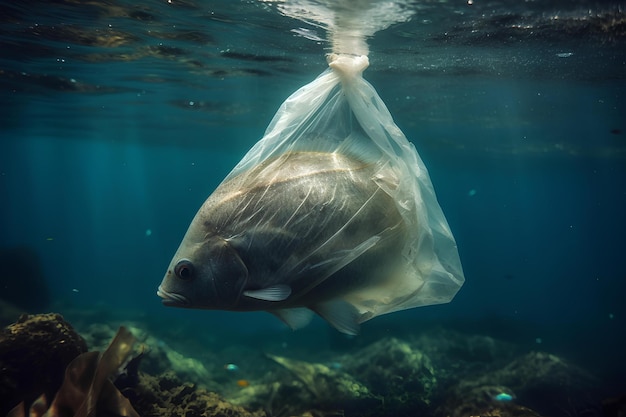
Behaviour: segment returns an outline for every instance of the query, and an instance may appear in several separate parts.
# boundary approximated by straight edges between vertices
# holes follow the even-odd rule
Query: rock
[[[50,400],[62,384],[66,367],[75,357],[87,351],[86,343],[59,314],[43,314],[39,315],[22,315],[17,322],[4,328],[0,334],[0,416],[6,415],[9,410],[22,401],[28,406],[44,392]]]
[[[230,404],[217,394],[196,388],[193,384],[183,382],[172,372],[167,372],[155,377],[140,373],[140,383],[132,396],[132,402],[134,407],[141,416],[186,417],[267,417],[266,413],[262,411],[251,412],[240,406]]]
[[[531,352],[513,360],[508,364],[500,369],[488,371],[466,377],[449,387],[441,406],[435,413],[440,416],[461,417],[469,415],[492,415],[497,411],[501,416],[578,415],[581,409],[588,409],[590,404],[599,404],[599,400],[593,397],[594,387],[597,383],[592,376],[581,369],[554,355],[541,352]]]
[[[249,399],[247,400],[250,405],[259,405],[259,399],[265,402],[265,406],[271,409],[280,409],[282,413],[299,414],[312,409],[324,411],[340,411],[347,416],[368,416],[379,411],[383,404],[381,399],[373,395],[365,385],[361,383],[345,372],[333,369],[323,364],[306,362],[273,355],[266,355],[272,360],[288,370],[295,379],[283,378],[280,382],[270,381],[266,384],[259,387],[253,388],[257,398],[256,403]],[[242,390],[242,394],[254,398],[249,389]],[[238,402],[242,401],[240,397],[232,401]]]
[[[491,374],[491,380],[509,386],[515,394],[518,402],[534,409],[545,415],[562,415],[564,410],[573,415],[578,414],[579,409],[586,409],[591,403],[600,404],[600,398],[596,396],[595,389],[600,383],[593,376],[580,368],[557,356],[543,352],[533,351],[516,359],[502,369]]]
[[[389,415],[400,414],[410,411],[414,413],[425,412],[431,401],[432,396],[437,386],[437,380],[434,369],[429,358],[419,350],[412,347],[407,343],[394,338],[385,338],[366,347],[355,354],[346,356],[343,361],[343,369],[365,384],[373,394],[384,398],[385,408]]]
[[[540,417],[540,414],[519,404],[514,400],[504,401],[495,399],[500,395],[513,392],[510,388],[500,385],[480,385],[471,380],[459,382],[454,388],[448,391],[439,402],[440,406],[435,410],[434,415],[444,417],[490,416],[499,417]]]

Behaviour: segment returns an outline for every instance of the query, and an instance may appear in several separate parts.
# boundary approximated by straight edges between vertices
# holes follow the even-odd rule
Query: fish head
[[[230,245],[228,241],[218,236],[212,236],[196,242],[186,236],[171,262],[161,284],[158,289],[157,295],[162,298],[162,303],[167,306],[197,309],[232,309],[240,297],[248,277],[248,270],[235,248]]]

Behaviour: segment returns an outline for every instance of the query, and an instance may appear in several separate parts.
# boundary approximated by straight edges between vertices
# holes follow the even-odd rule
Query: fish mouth
[[[188,306],[191,304],[189,299],[184,296],[180,294],[167,292],[168,291],[163,290],[161,286],[159,286],[157,292],[157,296],[162,297],[162,304],[166,306],[182,306],[180,307]]]

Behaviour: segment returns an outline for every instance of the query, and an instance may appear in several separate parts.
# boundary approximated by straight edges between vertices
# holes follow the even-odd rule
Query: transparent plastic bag
[[[329,68],[316,79],[291,95],[282,105],[269,125],[263,138],[248,153],[229,175],[226,180],[250,170],[263,162],[289,152],[310,151],[337,152],[377,166],[379,178],[373,178],[393,199],[406,224],[408,234],[402,253],[406,261],[404,279],[394,282],[393,288],[381,295],[376,287],[371,295],[366,289],[353,293],[348,299],[369,317],[414,307],[449,302],[464,282],[464,278],[455,240],[439,205],[427,170],[416,150],[396,125],[386,106],[373,87],[361,76],[368,64],[367,56],[329,55]],[[393,303],[379,302],[383,298],[397,301]]]
[[[159,295],[173,304],[183,304],[187,307],[270,311],[294,328],[307,324],[313,310],[343,333],[356,334],[360,323],[385,313],[450,301],[464,282],[464,278],[454,238],[438,203],[427,170],[414,147],[395,124],[388,110],[372,86],[361,77],[368,64],[367,56],[329,55],[329,68],[316,79],[298,90],[283,103],[268,127],[263,138],[250,150],[203,205],[190,227],[159,290]],[[175,280],[181,269],[183,261],[204,284],[191,291]]]

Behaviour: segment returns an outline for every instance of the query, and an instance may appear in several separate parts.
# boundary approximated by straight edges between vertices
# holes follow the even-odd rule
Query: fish
[[[499,393],[493,397],[494,400],[504,402],[509,402],[513,400],[514,398],[514,396],[505,392],[501,392]]]
[[[306,326],[315,312],[342,333],[357,335],[361,323],[387,311],[415,295],[422,285],[419,277],[407,276],[405,245],[408,233],[407,222],[389,191],[397,187],[398,175],[390,165],[368,161],[336,151],[290,151],[264,161],[242,173],[227,177],[205,201],[193,219],[156,292],[165,306],[199,309],[238,311],[269,311],[294,329]],[[397,288],[411,287],[410,293],[398,293]],[[404,285],[407,278],[414,281],[410,286]]]
[[[250,386],[250,382],[248,380],[244,379],[240,379],[236,381],[237,386],[241,388],[245,388],[249,386]]]

